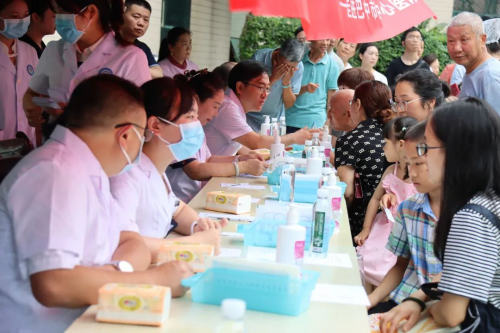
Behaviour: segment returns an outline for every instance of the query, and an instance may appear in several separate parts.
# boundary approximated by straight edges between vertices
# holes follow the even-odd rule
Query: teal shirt
[[[304,69],[301,87],[311,83],[319,84],[319,88],[312,94],[307,92],[298,97],[293,107],[286,110],[286,122],[287,126],[301,128],[305,126],[311,127],[315,123],[317,127],[322,127],[326,121],[326,110],[328,90],[338,90],[337,82],[340,72],[337,65],[327,53],[317,64],[312,63],[309,58],[309,52],[304,57],[302,61]]]

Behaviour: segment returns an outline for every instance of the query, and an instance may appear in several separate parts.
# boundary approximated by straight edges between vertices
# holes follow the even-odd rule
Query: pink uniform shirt
[[[175,75],[182,74],[187,70],[194,70],[198,71],[198,66],[193,62],[189,60],[186,60],[187,66],[184,70],[176,66],[167,58],[159,62],[159,64],[163,71],[165,77],[169,77],[173,78]]]
[[[235,139],[253,131],[251,127],[247,124],[245,112],[238,98],[233,91],[229,89],[229,95],[225,97],[225,99],[219,110],[218,114],[214,119],[204,126],[205,133],[208,147],[213,155],[222,156],[233,156],[241,149],[242,145],[234,140]]]

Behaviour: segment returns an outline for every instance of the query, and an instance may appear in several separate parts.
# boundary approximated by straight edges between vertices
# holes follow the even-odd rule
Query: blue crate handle
[[[182,286],[186,287],[191,288],[195,285],[196,285],[199,280],[203,277],[204,273],[198,273],[186,279],[183,279],[181,282]]]

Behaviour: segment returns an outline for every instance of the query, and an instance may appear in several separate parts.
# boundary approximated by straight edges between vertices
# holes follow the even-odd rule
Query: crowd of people
[[[429,299],[421,286],[437,281],[443,298],[428,309],[439,326],[485,326],[500,329],[500,180],[500,152],[496,138],[500,136],[500,101],[494,95],[500,88],[500,21],[483,21],[478,15],[465,12],[454,17],[447,28],[448,51],[455,64],[446,66],[442,74],[437,54],[422,56],[426,42],[417,27],[402,33],[403,55],[391,62],[385,74],[375,71],[380,51],[375,43],[355,44],[343,39],[308,40],[302,28],[296,30],[296,38],[284,41],[278,48],[257,50],[250,60],[223,64],[211,71],[201,70],[190,59],[192,49],[191,32],[181,27],[172,28],[161,44],[158,60],[140,39],[147,31],[152,8],[146,0],[0,0],[0,72],[3,76],[0,103],[0,141],[15,140],[22,131],[35,149],[21,159],[0,185],[0,264],[3,282],[0,287],[1,325],[11,331],[63,332],[90,305],[96,303],[99,288],[108,282],[157,284],[171,287],[173,298],[185,295],[181,280],[193,274],[192,268],[180,260],[149,268],[157,260],[159,247],[173,240],[165,237],[174,230],[182,241],[209,244],[219,251],[221,230],[228,222],[201,218],[187,204],[211,178],[263,174],[269,166],[255,150],[271,147],[278,135],[284,145],[303,144],[328,126],[335,149],[331,157],[341,181],[347,184],[345,194],[353,243],[358,249],[370,302],[369,313],[383,313],[381,332],[394,332],[401,319],[407,319],[405,329],[415,324]],[[268,135],[260,131],[265,116],[286,120],[286,131]],[[45,45],[42,39],[56,30],[62,38]],[[359,55],[362,67],[352,68],[349,60]],[[490,321],[476,321],[488,312]]]

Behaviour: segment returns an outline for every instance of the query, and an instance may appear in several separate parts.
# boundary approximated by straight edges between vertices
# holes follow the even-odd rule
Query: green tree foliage
[[[289,38],[293,38],[295,29],[300,26],[300,20],[296,19],[259,17],[251,15],[248,15],[244,29],[240,38],[240,51],[242,60],[248,59],[256,50],[264,48],[277,48],[284,41]],[[428,20],[419,26],[423,33],[425,41],[425,46],[424,55],[432,53],[437,55],[440,62],[441,70],[451,62],[446,46],[446,36],[443,25],[429,28]],[[384,73],[387,67],[392,60],[401,56],[404,50],[401,44],[401,34],[396,37],[375,43],[379,46],[379,61],[375,69]],[[360,59],[357,53],[349,62],[355,67],[360,66]]]

